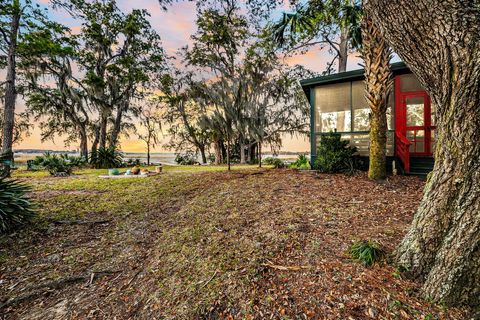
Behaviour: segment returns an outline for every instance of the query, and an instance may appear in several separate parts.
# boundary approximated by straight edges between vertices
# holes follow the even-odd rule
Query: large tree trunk
[[[365,65],[365,96],[371,111],[370,118],[370,136],[369,165],[368,178],[378,180],[386,178],[386,154],[387,132],[387,119],[386,115],[387,107],[387,98],[393,83],[389,64],[392,56],[391,50],[389,46],[381,35],[378,29],[365,14],[362,23],[362,55]]]
[[[103,110],[101,115],[99,131],[99,148],[105,149],[106,148],[107,138],[107,128],[108,122],[109,112]]]
[[[396,251],[396,262],[412,276],[424,280],[423,292],[426,297],[449,304],[468,304],[474,306],[480,306],[480,121],[480,13],[478,1],[438,1],[433,6],[430,0],[419,0],[411,1],[369,0],[364,3],[367,13],[379,27],[387,40],[415,74],[426,89],[437,108],[437,145],[433,175],[426,185],[424,196],[410,230]]]
[[[344,27],[341,28],[339,47],[338,45],[338,72],[345,72],[347,67],[348,53],[348,28]]]
[[[86,129],[85,127],[81,127],[80,130],[80,156],[84,158],[84,159],[88,159],[88,138],[87,134]]]
[[[112,130],[110,138],[110,146],[112,147],[116,147],[118,142],[119,135],[121,130],[121,126],[123,117],[123,112],[124,108],[123,107],[119,107]]]
[[[219,140],[214,142],[215,161],[214,165],[218,165],[222,163],[223,163],[223,159],[221,141]]]
[[[197,147],[199,148],[202,160],[202,164],[206,164],[207,163],[207,159],[206,154],[205,145],[201,145],[201,144]]]
[[[240,163],[242,164],[246,164],[246,159],[245,144],[243,143],[243,139],[241,139],[240,142]]]
[[[17,92],[16,89],[16,64],[17,42],[20,20],[20,5],[18,0],[14,0],[13,3],[13,9],[12,18],[10,26],[10,35],[9,42],[10,40],[7,56],[7,72],[4,99],[5,102],[4,107],[4,114],[2,138],[2,150],[3,158],[10,160],[13,164],[13,138],[14,130],[15,108]],[[5,166],[3,175],[8,176],[10,175],[10,165]]]

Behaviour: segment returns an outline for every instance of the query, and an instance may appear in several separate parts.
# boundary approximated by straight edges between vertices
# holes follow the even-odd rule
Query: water
[[[150,154],[150,162],[153,164],[157,164],[159,163],[169,165],[176,165],[175,160],[175,153],[163,152],[155,152]],[[15,152],[15,159],[16,163],[24,163],[28,160],[33,159],[37,156],[43,155],[44,151],[21,152]],[[132,159],[139,159],[143,163],[147,163],[147,157],[146,153],[140,152],[126,152],[122,154],[125,161]],[[280,154],[275,156],[283,160],[295,160],[298,156],[295,154]],[[76,152],[58,151],[51,151],[52,154],[58,154],[67,153],[70,155],[80,155]],[[262,154],[262,158],[270,157],[274,156],[270,153]],[[201,161],[200,157],[198,157],[197,161]]]

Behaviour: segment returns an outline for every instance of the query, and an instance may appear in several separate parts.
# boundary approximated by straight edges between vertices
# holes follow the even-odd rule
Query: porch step
[[[432,157],[411,157],[410,160],[410,171],[409,175],[418,176],[424,178],[426,178],[429,173],[433,170],[434,164],[434,158]]]

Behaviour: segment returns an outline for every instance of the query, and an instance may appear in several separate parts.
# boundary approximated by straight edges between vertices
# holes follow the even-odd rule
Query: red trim
[[[431,130],[436,128],[431,124],[431,103],[430,98],[425,91],[401,92],[401,80],[400,76],[396,76],[394,80],[395,98],[395,130],[396,136],[395,151],[395,155],[403,161],[406,173],[409,171],[410,156],[432,156],[431,143]],[[424,97],[424,123],[420,126],[407,126],[407,120],[406,99],[414,97]],[[417,133],[420,129],[424,131],[424,152],[416,152],[417,138]],[[407,140],[407,131],[414,131],[414,136],[413,140]],[[413,152],[406,152],[405,147],[413,144]]]

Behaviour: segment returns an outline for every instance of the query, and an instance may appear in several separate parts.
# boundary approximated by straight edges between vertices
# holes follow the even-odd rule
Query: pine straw
[[[419,295],[419,285],[401,278],[394,268],[385,262],[366,268],[348,257],[345,252],[354,240],[370,239],[380,243],[387,253],[391,253],[406,231],[422,194],[423,182],[415,178],[393,177],[381,184],[369,181],[365,176],[319,175],[288,170],[245,171],[230,173],[223,172],[187,174],[172,173],[127,184],[120,182],[93,182],[86,177],[81,193],[72,192],[82,184],[64,182],[44,188],[42,177],[32,182],[39,185],[35,194],[38,199],[44,199],[42,212],[46,222],[41,230],[34,230],[11,237],[1,246],[0,295],[5,299],[25,295],[30,287],[77,274],[88,274],[100,270],[119,270],[119,274],[106,275],[90,283],[78,282],[59,288],[47,288],[30,299],[0,310],[9,319],[91,318],[98,319],[191,319],[195,318],[266,319],[466,319],[466,310],[444,308],[425,301]],[[109,220],[107,224],[53,224],[50,219],[81,221]],[[50,188],[71,192],[59,194],[48,192]]]

